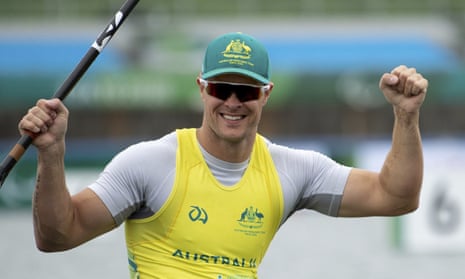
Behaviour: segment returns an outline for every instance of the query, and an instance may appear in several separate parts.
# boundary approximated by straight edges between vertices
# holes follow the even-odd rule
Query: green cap
[[[202,78],[207,79],[221,74],[232,73],[241,74],[252,78],[264,84],[269,84],[270,70],[268,53],[264,46],[256,39],[248,35],[240,33],[229,33],[218,37],[211,42],[206,49],[202,71]]]

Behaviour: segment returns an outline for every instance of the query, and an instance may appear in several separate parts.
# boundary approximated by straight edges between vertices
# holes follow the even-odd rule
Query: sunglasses
[[[205,86],[207,94],[222,100],[225,101],[234,93],[240,102],[245,102],[260,99],[262,92],[270,89],[270,85],[255,85],[249,84],[233,83],[218,81],[208,81],[203,79],[199,79],[201,84]]]

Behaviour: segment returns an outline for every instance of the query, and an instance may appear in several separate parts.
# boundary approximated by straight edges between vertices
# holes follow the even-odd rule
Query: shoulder
[[[125,151],[130,152],[136,152],[156,150],[162,150],[166,149],[171,150],[176,150],[177,146],[177,139],[175,131],[170,133],[160,138],[152,140],[147,141],[143,141],[129,146]]]
[[[264,138],[269,151],[274,161],[277,165],[284,163],[288,164],[293,162],[296,163],[300,162],[301,163],[313,163],[319,160],[331,160],[330,158],[323,154],[319,152],[309,149],[296,148],[281,144],[273,142],[266,138]]]
[[[176,151],[177,145],[176,133],[172,132],[160,138],[154,140],[144,141],[133,144],[129,146],[125,149],[120,152],[117,156],[129,156],[131,157],[136,156],[140,158],[153,157],[154,155],[159,156],[165,154],[171,153]]]
[[[167,165],[166,163],[170,161],[175,161],[175,156],[177,145],[176,134],[173,132],[158,139],[146,141],[144,141],[130,145],[118,153],[107,166],[107,170],[110,169],[114,170],[143,172],[147,168],[159,168]]]
[[[267,139],[268,148],[277,170],[281,176],[285,176],[294,181],[301,181],[299,182],[311,181],[318,177],[335,174],[336,173],[343,174],[347,172],[349,168],[337,162],[333,159],[322,153],[314,150],[301,148],[295,148],[280,144],[273,143]]]

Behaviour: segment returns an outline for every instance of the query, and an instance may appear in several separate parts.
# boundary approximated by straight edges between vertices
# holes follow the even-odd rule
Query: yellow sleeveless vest
[[[219,183],[209,169],[202,155],[197,142],[195,129],[177,130],[178,146],[176,157],[176,173],[173,190],[163,207],[154,215],[145,219],[128,219],[125,225],[129,264],[131,278],[150,279],[154,278],[173,279],[198,278],[231,279],[257,278],[257,268],[279,226],[283,212],[283,198],[279,178],[268,150],[262,137],[257,135],[249,164],[240,181],[232,186],[225,186]]]

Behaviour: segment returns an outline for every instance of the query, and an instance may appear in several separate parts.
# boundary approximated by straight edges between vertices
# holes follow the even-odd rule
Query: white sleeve
[[[324,214],[332,216],[337,216],[345,185],[351,168],[340,164],[328,157],[320,153],[309,150],[295,149],[275,144],[270,144],[270,150],[278,172],[283,190],[285,206],[285,219],[297,210],[304,209],[312,209]]]
[[[89,186],[102,200],[113,216],[117,225],[119,225],[134,214],[138,218],[142,218],[150,216],[160,208],[165,201],[171,191],[172,182],[174,178],[177,142],[175,133],[171,133],[164,137],[157,140],[138,143],[127,148],[115,156],[100,175],[94,183]]]

